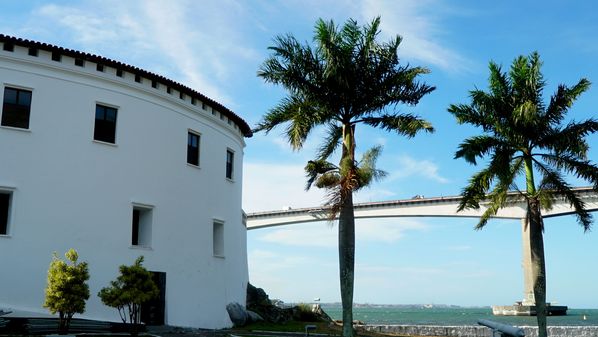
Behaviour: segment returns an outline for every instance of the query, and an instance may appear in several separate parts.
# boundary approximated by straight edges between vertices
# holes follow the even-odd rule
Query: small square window
[[[32,96],[32,92],[27,90],[5,87],[4,92],[4,97],[2,113],[1,125],[6,126],[27,129],[29,129],[30,113],[31,102]]]
[[[117,69],[116,72],[116,76],[121,77],[123,77],[123,71],[121,69]]]
[[[36,57],[38,56],[38,49],[36,48],[31,47],[29,48],[28,49],[28,55]]]
[[[193,96],[191,99],[191,104],[193,105],[197,105],[197,102],[195,98]]]
[[[137,74],[135,74],[135,82],[141,83],[142,81],[141,76]]]
[[[179,98],[183,100],[185,99],[185,94],[183,92],[179,92]]]
[[[3,50],[6,51],[13,52],[14,50],[14,44],[10,42],[5,42],[3,45]]]
[[[84,67],[84,60],[79,58],[76,58],[74,62],[75,65],[80,67]]]
[[[187,163],[192,165],[199,166],[200,144],[200,135],[196,133],[192,132],[188,132],[188,136],[187,159]]]
[[[206,103],[202,102],[202,108],[203,110],[207,110],[207,106]]]
[[[99,72],[104,72],[104,65],[99,63],[97,64],[96,65],[96,70]]]
[[[152,84],[151,84],[153,88],[158,88],[158,82],[156,80],[152,80]]]
[[[12,194],[6,191],[0,191],[0,235],[7,235],[8,233],[10,218],[10,214]]]
[[[134,246],[147,247],[151,247],[152,231],[152,208],[134,206],[132,214],[132,228],[131,245]]]
[[[52,60],[57,62],[61,62],[61,58],[62,56],[59,52],[55,51],[53,51],[52,54],[51,58]]]
[[[224,223],[219,221],[214,221],[213,224],[213,255],[217,257],[223,257],[225,256],[224,245]]]
[[[171,94],[171,88],[169,87],[167,87],[167,90],[166,90],[168,94]]]
[[[234,172],[233,173],[234,167],[234,153],[232,150],[228,149],[226,153],[226,178],[231,179],[232,181]]]
[[[96,106],[95,119],[94,136],[94,140],[115,144],[116,125],[117,115],[117,110],[118,109],[97,104]]]

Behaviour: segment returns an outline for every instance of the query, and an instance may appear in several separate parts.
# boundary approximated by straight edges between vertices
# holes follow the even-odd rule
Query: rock
[[[314,304],[312,307],[312,312],[317,316],[319,321],[331,322],[332,320],[332,318],[321,308],[320,304]]]
[[[243,326],[247,323],[248,319],[248,314],[245,308],[238,303],[234,302],[233,303],[229,303],[226,307],[226,309],[229,315],[230,319],[236,328],[237,327]]]
[[[330,317],[317,305],[313,308],[305,305],[292,307],[279,306],[271,301],[265,291],[261,288],[257,288],[250,284],[247,284],[247,299],[246,306],[247,310],[258,314],[264,321],[272,323],[285,323],[293,319],[301,321],[331,321]]]
[[[257,313],[250,310],[247,310],[248,320],[249,322],[247,323],[252,323],[262,321],[264,321],[264,318],[263,318]]]

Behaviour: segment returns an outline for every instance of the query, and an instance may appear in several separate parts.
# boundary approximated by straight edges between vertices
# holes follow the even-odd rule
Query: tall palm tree
[[[487,167],[471,177],[468,186],[464,188],[459,211],[468,208],[477,208],[488,192],[489,207],[484,213],[476,227],[480,230],[497,211],[511,201],[507,192],[511,189],[517,190],[517,178],[525,177],[525,189],[516,196],[527,201],[527,222],[530,238],[533,289],[540,337],[546,336],[546,283],[543,238],[544,225],[541,210],[550,208],[557,196],[564,197],[574,209],[578,221],[586,232],[590,229],[592,217],[585,208],[584,202],[572,191],[572,187],[565,179],[565,174],[571,174],[598,186],[598,168],[587,157],[588,146],[586,136],[598,130],[598,122],[593,119],[582,121],[564,121],[567,112],[577,98],[590,87],[590,81],[583,79],[573,86],[559,85],[547,104],[543,101],[542,93],[546,84],[540,70],[542,64],[538,53],[534,52],[527,57],[519,56],[514,60],[508,73],[502,71],[496,63],[490,62],[489,92],[475,89],[470,92],[471,104],[450,105],[448,111],[452,113],[460,124],[466,123],[481,127],[484,133],[467,139],[460,144],[455,156],[475,165],[478,158],[488,158]],[[535,177],[538,173],[541,178],[538,183]]]
[[[363,124],[411,137],[422,131],[433,132],[432,124],[414,115],[399,113],[395,107],[400,104],[415,106],[423,96],[435,89],[416,80],[419,75],[428,73],[428,69],[400,64],[397,52],[402,37],[397,36],[384,44],[376,40],[379,33],[380,18],[376,18],[368,25],[361,27],[351,18],[340,28],[331,21],[326,22],[321,19],[315,25],[314,45],[302,44],[291,35],[277,36],[271,49],[272,53],[261,66],[258,75],[268,82],[284,86],[289,94],[266,114],[254,130],[268,132],[277,126],[286,124],[285,135],[293,149],[300,150],[308,136],[314,128],[322,126],[326,128],[327,134],[314,160],[307,163],[308,189],[314,184],[318,187],[327,189],[331,220],[338,216],[340,285],[343,310],[343,336],[353,337],[352,318],[354,270],[355,225],[353,207],[353,192],[382,176],[382,172],[375,169],[375,160],[381,151],[379,147],[366,151],[362,160],[358,162],[355,157],[356,143],[355,134],[357,124]],[[340,146],[341,150],[339,164],[335,165],[327,161]]]

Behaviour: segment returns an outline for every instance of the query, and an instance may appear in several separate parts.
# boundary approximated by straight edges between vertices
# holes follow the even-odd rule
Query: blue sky
[[[544,62],[543,72],[548,83],[547,99],[558,83],[573,84],[582,77],[598,82],[598,10],[592,1],[468,1],[422,0],[382,1],[263,0],[165,1],[146,0],[16,1],[0,1],[0,32],[102,55],[155,72],[190,86],[219,101],[254,125],[284,94],[284,90],[264,83],[255,75],[276,35],[290,33],[303,41],[311,41],[315,21],[320,18],[341,23],[351,17],[363,24],[380,15],[383,41],[398,34],[404,38],[399,54],[404,62],[429,68],[432,72],[421,79],[438,88],[416,107],[397,107],[403,112],[416,112],[433,123],[438,132],[409,139],[366,128],[357,129],[358,151],[381,143],[385,147],[378,165],[389,173],[388,178],[355,196],[358,202],[410,198],[418,193],[427,197],[457,195],[476,168],[452,157],[461,139],[480,132],[470,127],[457,125],[446,109],[450,103],[468,103],[468,90],[486,87],[488,61],[493,60],[508,67],[515,56],[538,51]],[[464,305],[510,304],[522,298],[521,245],[519,221],[491,221],[483,231],[473,231],[474,219],[413,218],[358,221],[357,228],[355,302],[377,303],[440,303]],[[248,231],[248,252],[251,282],[284,301],[310,301],[317,296],[326,302],[339,301],[336,227],[324,222]],[[260,134],[248,139],[244,160],[244,207],[246,212],[318,205],[323,201],[321,191],[304,192],[303,165],[314,155],[321,133],[316,131],[301,152],[293,152],[276,129],[267,136]],[[584,234],[572,217],[547,219],[545,237],[548,283],[548,300],[578,308],[598,308],[597,236],[594,232]],[[578,100],[569,115],[576,120],[595,117],[598,106],[598,83]],[[598,136],[590,137],[590,159],[598,160]]]

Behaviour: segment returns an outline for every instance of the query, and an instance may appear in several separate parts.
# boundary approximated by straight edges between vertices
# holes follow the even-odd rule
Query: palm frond
[[[482,114],[483,108],[481,110],[478,103],[473,104],[469,105],[463,104],[451,104],[448,109],[448,112],[452,113],[455,118],[459,124],[466,124],[466,123],[481,127],[486,131],[486,130],[490,129],[491,125],[488,120],[489,119],[485,112]]]
[[[585,159],[589,147],[584,138],[588,135],[598,131],[598,121],[594,119],[589,119],[582,122],[570,122],[565,127],[560,130],[551,128],[546,128],[544,135],[537,141],[537,146],[543,148],[552,149],[555,153],[562,154],[572,154]]]
[[[304,169],[305,170],[307,179],[306,190],[309,190],[313,184],[317,181],[320,176],[330,173],[339,171],[339,168],[335,165],[331,163],[324,160],[312,160],[307,163]]]
[[[559,170],[561,170],[567,173],[572,174],[579,178],[583,179],[593,185],[598,186],[598,167],[589,160],[580,159],[576,156],[559,154],[540,154],[536,156],[542,158],[545,162]]]
[[[475,165],[476,163],[476,158],[481,158],[488,154],[499,146],[503,145],[501,141],[493,136],[485,135],[475,136],[468,138],[463,142],[459,146],[459,148],[454,157],[455,159],[460,158],[464,158],[468,162]]]
[[[462,191],[462,198],[458,208],[458,212],[468,208],[478,209],[480,207],[479,202],[487,197],[485,196],[492,186],[493,181],[499,180],[495,188],[498,192],[502,189],[507,191],[513,184],[516,175],[520,172],[522,163],[518,160],[514,160],[514,164],[510,164],[514,159],[512,150],[507,148],[499,148],[493,154],[489,164],[486,168],[473,175],[468,184]]]
[[[356,190],[369,186],[373,181],[378,181],[382,179],[387,176],[386,172],[376,168],[376,162],[382,150],[382,146],[378,145],[370,149],[365,153],[360,161],[357,166],[356,173],[357,186]]]
[[[572,188],[563,178],[559,172],[546,165],[536,162],[539,169],[543,177],[540,187],[545,190],[545,193],[551,193],[555,195],[564,197],[574,209],[577,220],[584,229],[584,231],[590,230],[593,216],[585,209],[585,204],[575,193]]]
[[[342,135],[342,127],[338,125],[330,122],[327,126],[327,130],[325,138],[322,144],[317,152],[317,158],[320,160],[325,160],[329,158],[335,151],[339,146],[341,141]]]
[[[552,95],[544,116],[543,116],[545,120],[544,125],[559,124],[562,122],[565,115],[568,110],[579,96],[590,88],[591,84],[589,80],[582,78],[578,83],[571,87],[568,87],[562,84],[558,86],[556,93]]]
[[[414,137],[418,132],[423,131],[431,133],[435,131],[433,127],[428,121],[413,115],[407,114],[396,114],[392,115],[388,114],[384,114],[378,117],[367,117],[362,120],[364,123],[373,127],[379,127],[387,131],[393,131],[408,137]]]

